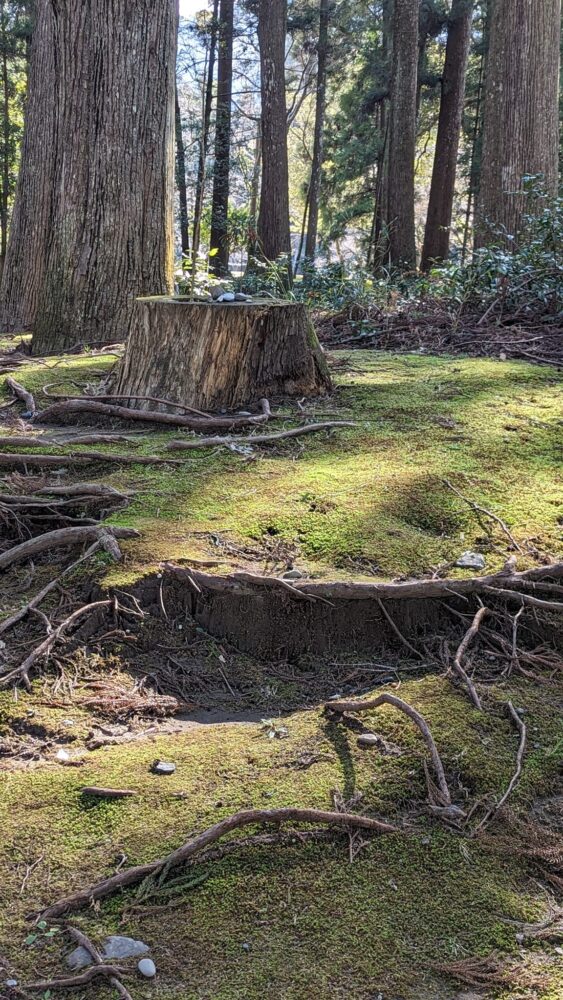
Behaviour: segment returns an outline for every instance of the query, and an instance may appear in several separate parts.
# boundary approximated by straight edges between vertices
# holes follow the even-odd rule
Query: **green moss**
[[[4,775],[0,804],[3,898],[13,903],[0,914],[0,952],[13,959],[22,978],[38,966],[40,948],[42,972],[61,971],[60,945],[21,947],[27,931],[25,915],[75,888],[110,873],[123,853],[131,865],[160,857],[198,831],[240,808],[288,806],[328,807],[334,787],[347,796],[360,789],[367,812],[399,820],[410,814],[415,825],[404,833],[372,839],[350,866],[346,841],[244,848],[219,860],[192,867],[189,880],[207,878],[179,895],[174,907],[154,913],[134,910],[142,904],[135,889],[104,903],[100,910],[75,917],[97,940],[109,932],[127,933],[148,941],[159,970],[158,983],[135,985],[136,997],[263,1000],[266,995],[302,1000],[319,995],[335,1000],[348,996],[368,1000],[375,990],[410,1000],[451,999],[451,989],[433,973],[428,963],[499,951],[509,954],[516,952],[515,929],[507,920],[531,920],[542,914],[546,905],[541,889],[529,879],[523,861],[494,853],[425,817],[418,807],[424,798],[423,743],[410,721],[387,705],[365,717],[366,724],[402,749],[398,757],[358,749],[354,732],[327,721],[317,709],[286,716],[287,738],[269,740],[257,725],[208,726],[86,754],[81,769],[51,764]],[[513,770],[518,735],[495,703],[509,697],[524,709],[535,743],[525,758],[523,780],[512,801],[517,808],[548,788],[557,769],[557,698],[541,699],[534,684],[518,681],[496,691],[486,714],[475,713],[445,678],[427,677],[402,683],[401,695],[427,716],[459,802],[503,790]],[[117,802],[85,800],[79,789],[87,784],[134,788],[139,796]],[[175,760],[177,772],[166,780],[151,774],[151,762],[158,757]],[[305,771],[292,766],[304,751],[317,753],[319,761]],[[20,892],[26,863],[43,858]],[[554,1000],[555,970],[543,998]],[[26,706],[41,700],[39,689]],[[168,901],[155,897],[150,905]]]
[[[558,473],[562,387],[553,370],[516,362],[355,352],[348,361],[341,355],[334,356],[336,391],[332,398],[308,403],[309,413],[357,421],[357,427],[281,445],[274,452],[263,448],[250,463],[240,456],[218,451],[187,453],[183,466],[107,466],[103,477],[113,485],[137,491],[132,505],[114,521],[141,529],[142,541],[128,546],[128,564],[113,572],[112,580],[132,579],[166,558],[217,557],[217,551],[205,532],[265,551],[272,539],[295,546],[298,562],[306,564],[312,576],[359,576],[368,564],[372,575],[387,578],[403,574],[416,575],[453,560],[466,548],[484,550],[490,570],[498,568],[506,557],[506,540],[487,516],[480,519],[443,482],[448,478],[463,494],[502,517],[519,540],[531,539],[541,551],[556,552],[560,530]],[[41,398],[41,386],[59,379],[70,388],[92,382],[111,367],[111,358],[73,357],[27,368],[17,376]],[[181,431],[140,436],[139,454],[163,454],[167,443]],[[296,408],[287,403],[284,413],[295,418]],[[91,479],[95,471],[89,468],[79,473]],[[107,447],[107,451],[123,451],[124,445]],[[277,421],[275,429],[288,425]]]

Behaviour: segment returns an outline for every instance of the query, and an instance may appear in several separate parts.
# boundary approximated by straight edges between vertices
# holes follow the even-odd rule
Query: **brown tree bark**
[[[312,159],[308,199],[308,219],[305,246],[305,258],[308,263],[314,261],[316,252],[318,229],[319,205],[323,159],[323,137],[326,102],[327,74],[327,66],[329,43],[329,28],[331,9],[331,0],[320,0],[319,13],[319,30],[317,50],[317,87],[315,111],[313,152]]]
[[[287,255],[289,261],[291,254],[289,208],[289,172],[288,168],[285,66],[285,49],[287,14],[287,0],[258,0],[258,35],[260,52],[262,113],[261,121],[262,135],[262,178],[258,228],[259,254],[269,261],[275,261],[282,255]],[[288,281],[291,281],[291,266],[288,267]]]
[[[496,0],[493,6],[485,87],[485,103],[481,177],[476,234],[476,246],[503,241],[502,232],[515,238],[521,226],[522,216],[533,209],[534,200],[523,181],[526,176],[542,175],[546,192],[556,194],[558,174],[558,103],[561,0]],[[506,239],[507,245],[513,247],[516,241]]]
[[[201,225],[205,188],[205,178],[207,155],[208,151],[213,95],[213,88],[217,41],[218,18],[219,0],[214,0],[210,29],[206,72],[203,84],[202,121],[193,216],[192,253],[192,272],[195,276],[197,265],[197,256],[200,244]]]
[[[125,355],[119,367],[113,392],[124,397],[164,397],[199,410],[234,410],[273,395],[317,395],[328,390],[330,382],[325,360],[304,306],[297,303],[267,301],[247,303],[197,303],[164,297],[138,299]],[[138,407],[151,408],[151,402],[140,402]],[[153,362],[158,354],[158,366]]]
[[[190,248],[186,174],[186,162],[181,113],[178,95],[178,90],[176,85],[175,94],[175,129],[176,151],[176,180],[179,203],[179,216],[181,245],[183,257],[188,257]]]
[[[50,78],[34,78],[40,89],[38,110],[52,114],[53,126],[47,153],[49,211],[42,218],[46,248],[44,270],[38,289],[33,348],[35,353],[63,350],[77,342],[115,342],[126,337],[134,297],[145,290],[160,294],[171,289],[173,270],[174,106],[177,0],[91,0],[78,4],[70,0],[41,0],[37,15],[53,26]],[[26,267],[29,263],[29,247],[25,247]]]
[[[419,8],[418,0],[394,0],[393,17],[393,47],[389,130],[387,219],[390,263],[399,267],[413,268],[416,264],[414,197],[414,165],[415,159]]]
[[[211,270],[218,276],[227,276],[229,271],[228,213],[231,135],[233,45],[234,0],[221,0],[220,4],[218,38],[218,66],[214,168],[210,244],[217,252],[211,259]]]
[[[55,24],[52,0],[36,0],[35,25],[32,36],[24,135],[21,154],[21,164],[17,184],[8,243],[0,290],[0,325],[7,330],[29,330],[35,322],[44,273],[54,181],[55,147],[55,109],[53,95],[55,72]]]
[[[447,259],[449,253],[450,235],[457,168],[457,162],[464,101],[466,72],[471,36],[473,0],[453,0],[450,14],[444,68],[442,79],[440,109],[434,161],[421,264],[421,268],[427,271],[433,262]]]

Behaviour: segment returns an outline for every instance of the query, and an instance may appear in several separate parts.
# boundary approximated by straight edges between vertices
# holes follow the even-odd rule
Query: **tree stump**
[[[164,398],[202,410],[232,410],[247,406],[264,397],[322,395],[330,389],[330,378],[324,356],[304,305],[285,301],[257,300],[250,302],[196,302],[178,297],[144,297],[136,300],[126,350],[111,391],[131,399],[136,408],[154,409],[154,403],[133,400],[133,396],[150,396]]]

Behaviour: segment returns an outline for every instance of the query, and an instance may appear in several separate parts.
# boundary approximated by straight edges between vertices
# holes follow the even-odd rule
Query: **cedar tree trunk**
[[[326,101],[328,38],[331,0],[320,0],[319,19],[319,31],[317,51],[318,64],[317,69],[317,87],[315,111],[313,153],[308,198],[308,221],[305,248],[305,259],[309,262],[314,261],[316,251],[318,228],[319,205],[323,159],[323,139]]]
[[[274,261],[282,255],[291,256],[290,227],[289,214],[286,89],[285,76],[285,51],[287,8],[286,0],[259,0],[258,11],[258,32],[261,68],[262,126],[262,180],[258,227],[259,254],[266,260]]]
[[[200,244],[201,226],[205,189],[205,174],[209,140],[213,93],[213,84],[216,55],[219,0],[214,0],[210,29],[206,73],[204,77],[202,112],[202,122],[194,205],[192,247],[192,272],[194,276],[197,266],[197,256]]]
[[[393,19],[393,48],[390,109],[388,166],[388,201],[387,222],[389,229],[389,252],[391,264],[412,269],[416,264],[414,195],[414,164],[415,158],[418,45],[419,5],[418,0],[394,0]]]
[[[524,213],[533,210],[533,199],[522,180],[527,176],[542,175],[546,192],[555,195],[557,188],[558,164],[558,103],[561,0],[496,0],[493,6],[485,86],[485,102],[481,178],[476,237],[476,246],[499,241],[499,230],[513,237],[518,235]],[[507,240],[508,246],[514,246],[514,240]]]
[[[473,0],[453,0],[448,30],[445,60],[441,86],[441,97],[437,137],[421,265],[422,270],[428,270],[434,261],[444,260],[448,257],[460,135],[464,102],[466,69],[470,46]]]
[[[49,212],[43,221],[46,251],[42,278],[38,289],[33,348],[35,354],[63,350],[77,343],[112,342],[126,338],[134,299],[140,292],[162,293],[171,290],[173,274],[174,109],[177,0],[83,0],[41,0],[37,16],[53,25],[50,77],[35,75],[35,86],[40,86],[39,110],[53,119],[51,154],[43,148],[49,179]]]
[[[221,0],[220,6],[218,40],[218,67],[215,144],[210,246],[218,251],[211,259],[211,269],[217,276],[226,276],[229,272],[228,214],[231,132],[233,43],[234,0]]]
[[[45,268],[54,186],[55,146],[55,108],[53,96],[55,77],[55,19],[51,0],[36,0],[35,21],[31,45],[24,133],[21,154],[21,163],[16,190],[8,243],[0,290],[0,327],[9,330],[29,330],[35,321]]]

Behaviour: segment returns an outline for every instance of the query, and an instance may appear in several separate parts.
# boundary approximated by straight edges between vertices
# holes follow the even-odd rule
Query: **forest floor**
[[[28,919],[69,892],[138,863],[158,858],[222,818],[242,808],[349,808],[396,824],[398,832],[358,839],[350,833],[247,841],[143,882],[67,919],[100,944],[109,932],[145,940],[158,969],[156,981],[142,980],[129,960],[122,977],[135,1000],[308,1000],[319,995],[330,1000],[472,1000],[478,996],[517,1000],[556,1000],[563,989],[560,894],[563,799],[557,777],[562,760],[561,706],[563,697],[555,615],[542,619],[545,642],[530,669],[524,653],[512,656],[482,637],[469,660],[484,703],[480,712],[445,671],[471,619],[454,612],[447,639],[422,620],[407,637],[413,656],[388,627],[373,655],[358,654],[351,639],[330,650],[306,648],[266,656],[248,640],[238,648],[194,618],[165,575],[166,560],[196,573],[280,576],[293,569],[310,582],[467,579],[473,572],[454,565],[465,550],[484,557],[487,573],[497,573],[515,555],[518,571],[548,565],[560,552],[562,381],[557,369],[514,360],[340,350],[329,355],[336,390],[324,400],[273,404],[275,432],[309,420],[351,421],[356,425],[260,447],[249,438],[239,452],[223,448],[171,454],[166,447],[187,434],[108,421],[102,429],[130,440],[95,447],[109,458],[74,467],[71,456],[88,452],[65,438],[94,429],[92,419],[57,428],[21,419],[21,403],[0,411],[0,437],[48,435],[52,441],[24,451],[30,462],[4,460],[0,511],[10,545],[29,527],[2,509],[2,495],[25,495],[71,483],[100,483],[128,497],[103,523],[138,530],[140,537],[121,543],[122,561],[98,551],[40,605],[50,621],[59,622],[78,605],[112,595],[113,609],[92,617],[33,674],[31,691],[0,691],[0,825],[1,835],[0,998],[26,995],[2,984],[68,974],[63,957],[71,947],[57,923],[35,926]],[[428,808],[421,736],[408,718],[388,705],[343,724],[322,706],[336,694],[366,694],[392,692],[424,714],[440,752],[454,801],[477,817],[501,796],[514,772],[519,740],[506,703],[516,706],[528,729],[522,775],[506,809],[477,836],[474,824],[447,823]],[[26,361],[9,373],[45,407],[48,394],[93,392],[115,362],[114,356],[88,354]],[[12,567],[0,576],[4,620],[78,556],[59,549]],[[3,671],[21,661],[45,636],[45,621],[35,612],[2,635]],[[115,455],[173,457],[181,464],[140,465],[110,461]],[[126,788],[137,795],[113,801],[82,793],[83,787]],[[69,995],[95,1000],[112,992],[94,981]],[[34,469],[32,455],[62,455],[54,469]],[[154,774],[155,759],[175,762],[173,775]],[[279,600],[290,632],[293,596]],[[366,730],[380,737],[375,747],[357,745]],[[532,636],[536,610],[519,620]],[[2,455],[21,454],[22,447],[2,442]],[[69,518],[93,511],[67,506]]]

